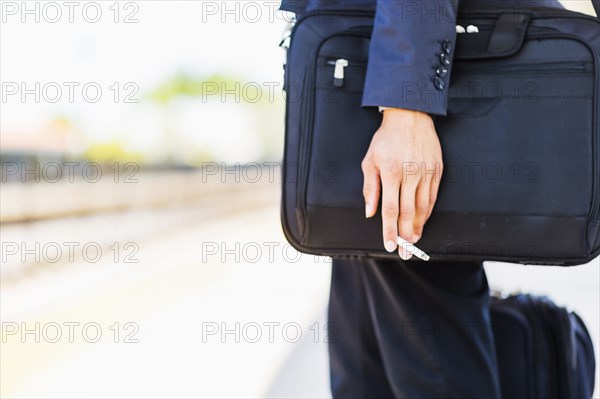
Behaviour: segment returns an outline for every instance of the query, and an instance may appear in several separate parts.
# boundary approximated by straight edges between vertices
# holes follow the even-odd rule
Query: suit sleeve
[[[416,110],[435,115],[446,115],[448,96],[448,86],[456,38],[456,19],[459,0],[377,0],[375,23],[369,51],[369,59],[362,103],[363,106],[383,106]]]

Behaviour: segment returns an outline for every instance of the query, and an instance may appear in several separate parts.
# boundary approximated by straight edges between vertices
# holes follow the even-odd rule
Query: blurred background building
[[[276,11],[279,1],[133,1],[98,2],[2,1],[1,6],[0,51],[1,108],[0,113],[0,256],[0,317],[2,324],[0,359],[0,397],[20,398],[147,397],[328,397],[327,342],[332,336],[325,319],[330,271],[327,259],[298,254],[285,241],[279,225],[279,167],[283,146],[284,95],[282,87],[284,52],[277,46],[290,18]],[[505,292],[524,290],[547,295],[577,311],[589,326],[598,351],[600,344],[599,261],[570,270],[497,264],[486,265],[491,285]],[[593,13],[589,0],[564,0],[567,7]]]

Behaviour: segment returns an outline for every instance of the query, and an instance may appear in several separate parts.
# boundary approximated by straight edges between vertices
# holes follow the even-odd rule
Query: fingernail
[[[411,259],[413,255],[408,253],[401,247],[400,247],[398,252],[401,259],[406,260],[407,260]]]
[[[370,204],[366,204],[365,209],[365,214],[366,218],[368,218],[372,217],[372,206]]]
[[[396,247],[396,243],[393,241],[390,240],[385,242],[385,249],[390,253],[395,251]]]

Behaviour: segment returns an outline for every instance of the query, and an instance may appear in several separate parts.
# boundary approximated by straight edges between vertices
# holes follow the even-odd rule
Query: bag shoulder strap
[[[599,18],[600,20],[600,0],[591,0],[595,11],[596,13],[597,18]]]

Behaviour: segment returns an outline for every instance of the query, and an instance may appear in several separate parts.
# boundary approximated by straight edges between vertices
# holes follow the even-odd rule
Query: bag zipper
[[[469,64],[461,64],[461,61],[457,61],[453,68],[454,70],[467,71],[471,74],[486,73],[503,73],[507,72],[520,73],[530,73],[537,74],[541,72],[572,72],[593,73],[593,64],[590,62],[566,61],[560,61],[548,63],[532,63],[510,64],[500,66],[496,65],[483,65],[479,64],[475,65]]]
[[[308,70],[303,80],[301,95],[305,96],[302,98],[300,115],[307,115],[307,118],[301,118],[300,132],[301,138],[299,145],[298,165],[296,205],[296,215],[298,226],[302,236],[304,238],[306,215],[305,198],[306,176],[310,170],[310,166],[303,167],[308,157],[307,150],[309,146],[308,141],[309,141],[308,132],[312,130],[311,126],[314,124],[312,115],[313,111],[311,104],[313,103],[313,94],[312,73]],[[312,136],[310,140],[312,143]]]
[[[344,82],[344,74],[345,68],[349,66],[349,63],[347,59],[341,58],[334,61],[334,77],[333,82],[334,86],[339,87],[343,86]]]
[[[334,67],[333,80],[333,85],[336,87],[343,87],[344,83],[345,75],[345,70],[348,68],[356,68],[365,69],[367,65],[367,62],[350,61],[345,58],[338,58],[336,59],[327,59],[325,63],[326,65]]]
[[[535,302],[531,296],[527,294],[519,294],[516,298],[523,313],[531,326],[532,337],[532,342],[530,342],[534,347],[536,370],[536,380],[533,384],[536,397],[544,397],[548,395],[551,389],[550,381],[548,381],[548,376],[544,375],[542,370],[544,366],[552,367],[553,360],[549,354],[545,344],[551,343],[548,338],[547,331],[544,327],[541,320],[541,314],[543,311]]]
[[[475,65],[471,64],[462,64],[458,60],[454,66],[454,70],[467,71],[471,74],[496,72],[501,73],[507,72],[522,73],[559,72],[572,72],[593,73],[593,64],[590,62],[566,61],[560,61],[549,63],[533,63],[509,64],[502,66],[495,65],[487,66],[479,64]],[[348,68],[358,68],[363,69],[367,67],[367,62],[358,60],[349,60],[345,58],[327,58],[324,64],[334,67],[334,86],[339,87],[343,86],[345,75],[344,71]]]

